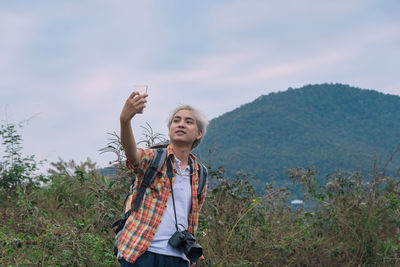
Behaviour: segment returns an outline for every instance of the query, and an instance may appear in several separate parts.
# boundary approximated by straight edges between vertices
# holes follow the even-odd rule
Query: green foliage
[[[400,165],[400,158],[398,154],[393,156],[392,161],[387,161],[392,154],[399,142],[398,135],[400,131],[400,97],[392,95],[386,95],[370,90],[364,90],[340,84],[307,85],[301,88],[262,96],[251,102],[212,120],[209,125],[207,133],[198,149],[201,159],[209,161],[213,167],[223,166],[227,169],[230,176],[234,176],[238,170],[256,177],[261,180],[271,182],[277,181],[279,185],[290,183],[285,172],[288,169],[300,166],[305,167],[311,167],[316,166],[320,172],[320,181],[327,174],[343,170],[356,171],[366,174],[372,172],[374,161],[390,175],[394,175]]]
[[[145,143],[146,147],[150,147],[156,144],[166,142],[167,140],[165,137],[165,135],[158,133],[154,132],[150,124],[146,122],[146,126],[141,126],[142,130],[143,128],[142,138],[137,144],[139,145],[143,143],[144,145]]]
[[[0,191],[0,199],[7,199],[0,209],[0,219],[2,227],[0,231],[0,244],[1,248],[0,263],[1,267],[8,264],[43,266],[117,266],[116,260],[112,252],[114,234],[110,226],[119,215],[123,201],[120,192],[128,186],[115,181],[111,183],[112,177],[105,178],[96,170],[95,165],[89,159],[85,162],[77,165],[74,161],[66,162],[61,160],[52,164],[53,168],[49,170],[53,181],[45,187],[28,189],[19,187],[10,191]]]
[[[126,159],[123,148],[121,144],[120,138],[118,134],[115,132],[111,133],[108,133],[109,136],[107,146],[99,150],[101,154],[106,153],[112,153],[114,154],[116,159],[113,161],[108,163],[111,165],[112,164],[117,166],[123,166]]]
[[[17,129],[23,126],[23,123],[18,124],[8,123],[0,126],[0,135],[2,139],[2,144],[5,148],[4,152],[3,159],[0,163],[0,173],[1,177],[0,182],[0,187],[10,189],[15,188],[18,186],[38,186],[42,182],[48,182],[47,178],[42,175],[35,176],[35,172],[38,168],[38,164],[42,162],[37,162],[34,155],[23,157],[22,152],[22,138]]]
[[[357,173],[337,173],[329,176],[325,185],[318,185],[315,175],[315,170],[298,168],[290,171],[291,180],[300,184],[307,199],[305,208],[295,209],[287,204],[288,194],[287,188],[275,188],[271,185],[267,186],[263,195],[256,197],[254,189],[246,179],[238,179],[230,182],[223,171],[219,170],[211,172],[215,183],[208,195],[201,214],[198,235],[198,240],[204,247],[205,261],[199,266],[398,266],[400,262],[400,194],[399,182],[387,176],[375,175],[372,180]]]

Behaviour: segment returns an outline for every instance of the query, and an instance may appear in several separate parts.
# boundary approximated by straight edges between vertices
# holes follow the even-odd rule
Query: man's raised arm
[[[129,97],[126,101],[120,116],[120,122],[121,128],[120,133],[121,143],[124,149],[126,156],[130,163],[135,165],[139,163],[139,154],[136,146],[136,142],[133,133],[131,125],[131,120],[135,115],[139,113],[143,113],[145,106],[147,94],[143,94],[139,95],[139,93],[135,91]]]

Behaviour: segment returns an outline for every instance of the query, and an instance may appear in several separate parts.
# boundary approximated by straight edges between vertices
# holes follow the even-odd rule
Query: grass
[[[205,259],[198,266],[398,266],[400,262],[400,198],[399,181],[375,172],[370,178],[352,173],[339,173],[329,176],[325,185],[317,185],[314,170],[294,169],[289,173],[293,181],[302,185],[306,203],[302,209],[289,206],[290,192],[287,188],[277,188],[267,185],[263,195],[257,195],[251,183],[244,177],[233,179],[225,176],[225,172],[219,169],[210,171],[210,189],[199,220],[198,242],[203,246]],[[122,213],[124,194],[128,191],[130,179],[123,170],[114,176],[104,177],[94,169],[94,163],[88,162],[79,165],[62,161],[53,164],[53,170],[49,172],[52,181],[45,187],[34,188],[0,189],[0,266],[120,266],[113,254],[114,231],[109,227]]]

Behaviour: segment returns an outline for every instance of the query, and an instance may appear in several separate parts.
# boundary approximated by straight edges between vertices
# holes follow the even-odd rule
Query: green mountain
[[[261,96],[253,101],[210,121],[208,131],[197,152],[203,161],[215,167],[220,165],[227,169],[229,175],[234,175],[238,170],[254,176],[261,181],[269,181],[274,180],[280,182],[288,181],[288,174],[284,172],[289,168],[300,167],[317,167],[322,177],[330,173],[338,171],[359,171],[363,173],[371,173],[375,161],[382,172],[382,170],[400,142],[400,96],[386,95],[375,91],[356,88],[341,84],[322,84],[320,85],[308,85],[298,89],[290,88],[286,91]],[[400,155],[396,154],[385,169],[387,174],[394,174],[400,166]]]

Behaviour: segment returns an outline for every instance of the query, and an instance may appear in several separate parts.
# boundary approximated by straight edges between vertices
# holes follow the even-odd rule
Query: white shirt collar
[[[190,172],[190,168],[188,164],[185,169],[182,171],[180,167],[180,163],[181,163],[179,159],[176,156],[175,158],[175,166],[176,170],[179,175],[188,175]]]

